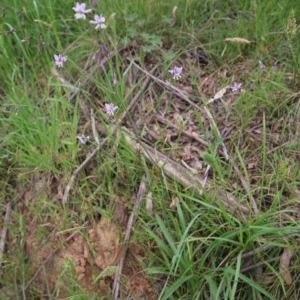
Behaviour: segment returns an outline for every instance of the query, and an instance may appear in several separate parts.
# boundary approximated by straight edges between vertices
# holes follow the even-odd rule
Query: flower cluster
[[[75,13],[75,19],[83,19],[85,20],[88,13],[92,12],[92,9],[86,7],[86,3],[81,3],[77,2],[73,8],[72,8]],[[93,20],[90,21],[90,24],[96,25],[95,28],[96,30],[101,29],[106,29],[105,18],[102,14],[99,15],[95,15]],[[67,56],[65,56],[61,54],[54,54],[55,65],[59,68],[62,68],[67,60]],[[94,1],[93,4],[94,7],[97,7],[97,1]]]
[[[86,3],[78,3],[78,1],[72,9],[74,10],[75,14],[75,19],[86,19],[86,15],[91,12],[92,12],[92,9],[90,9],[86,8]],[[106,29],[105,18],[102,14],[99,15],[95,15],[93,20],[90,21],[90,24],[96,25],[95,28],[96,30],[101,29]],[[97,3],[95,1],[92,6],[97,7]]]
[[[72,8],[75,13],[75,19],[86,19],[88,14],[92,12],[93,10],[92,8],[87,8],[86,3],[81,3],[77,2],[73,8]],[[96,30],[100,29],[104,29],[107,27],[105,23],[107,19],[101,14],[95,14],[94,19],[89,21],[90,24],[95,25]],[[172,75],[174,80],[179,80],[182,78],[183,66],[175,66],[171,69],[167,71]],[[55,64],[57,67],[62,68],[69,57],[61,54],[54,54]],[[105,103],[104,108],[105,112],[109,117],[113,117],[115,112],[119,107],[111,103]],[[235,82],[229,86],[232,92],[236,92],[241,90],[243,83],[241,82]],[[78,135],[77,139],[81,144],[85,144],[89,141],[89,137],[84,135]],[[267,68],[260,59],[258,62],[261,69]],[[102,44],[101,48],[103,53],[105,54],[107,50],[105,44]],[[97,0],[93,0],[92,3],[94,9],[98,6]],[[113,85],[117,84],[116,74],[114,73],[113,81]],[[229,87],[227,85],[226,89]]]
[[[88,14],[94,10],[90,8],[87,8],[86,3],[81,3],[77,2],[74,7],[72,7],[73,11],[76,12],[74,16],[76,20],[81,19],[86,20]],[[105,17],[101,14],[95,14],[94,19],[89,21],[90,24],[95,25],[95,30],[102,29],[106,28],[105,20],[106,21]],[[58,68],[62,68],[68,59],[68,57],[62,54],[54,54],[54,60],[55,64]],[[119,108],[112,103],[105,103],[105,112],[109,117],[113,117],[115,112]],[[83,134],[77,136],[77,141],[81,144],[85,145],[90,141],[90,137]],[[97,0],[92,0],[92,4],[95,9],[98,5]],[[106,53],[107,49],[105,44],[102,44],[102,53]],[[113,85],[117,85],[117,79],[114,73]]]

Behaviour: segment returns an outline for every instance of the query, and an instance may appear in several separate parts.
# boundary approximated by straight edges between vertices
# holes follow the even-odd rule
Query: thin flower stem
[[[99,150],[100,143],[99,140],[99,138],[96,128],[95,118],[94,113],[92,108],[91,111],[91,122],[93,134],[94,139]]]

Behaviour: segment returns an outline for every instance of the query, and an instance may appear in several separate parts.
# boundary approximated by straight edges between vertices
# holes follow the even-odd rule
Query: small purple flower
[[[60,68],[63,67],[64,64],[67,60],[68,59],[67,56],[65,56],[61,54],[54,54],[54,57],[56,66]]]
[[[111,104],[105,104],[106,115],[107,114],[109,116],[114,116],[114,113],[117,108],[118,110],[118,106],[113,105],[115,104],[109,103]]]
[[[91,9],[87,9],[86,7],[86,3],[79,3],[77,2],[75,6],[72,8],[75,12],[75,19],[86,19],[86,14],[90,13],[93,10]]]
[[[105,21],[105,17],[101,15],[96,15],[94,16],[94,20],[92,20],[91,19],[90,24],[92,24],[96,25],[95,29],[98,30],[99,28],[103,29],[107,28],[106,27],[105,23],[104,25]]]
[[[266,67],[264,63],[260,60],[258,61],[259,63],[260,69],[265,69]]]
[[[181,74],[183,69],[183,67],[176,67],[176,66],[172,69],[168,71],[173,75],[173,79],[177,80],[181,78]]]
[[[232,92],[239,91],[241,88],[243,84],[240,82],[234,82],[230,87],[230,88]]]

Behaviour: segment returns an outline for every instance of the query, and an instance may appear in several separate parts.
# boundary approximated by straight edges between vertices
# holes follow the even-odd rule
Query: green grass
[[[150,284],[156,299],[298,299],[300,261],[298,253],[299,229],[299,143],[300,121],[299,98],[299,6],[296,1],[219,1],[215,0],[147,1],[99,1],[96,12],[106,17],[107,29],[98,31],[88,22],[94,13],[85,20],[74,20],[73,1],[4,1],[0,24],[0,189],[1,225],[4,221],[6,205],[11,202],[12,207],[0,274],[0,299],[109,299],[112,294],[101,286],[102,275],[109,281],[112,277],[104,273],[110,269],[101,270],[90,261],[89,290],[78,278],[74,260],[65,258],[58,274],[43,263],[49,254],[47,243],[63,251],[72,241],[66,242],[69,232],[81,231],[87,244],[94,248],[88,231],[101,219],[106,218],[118,223],[122,239],[126,229],[116,212],[120,206],[127,215],[132,210],[140,181],[145,173],[147,178],[147,192],[152,192],[153,212],[148,211],[143,201],[130,243],[142,245],[146,256],[132,255]],[[140,113],[153,114],[155,109],[166,110],[165,117],[182,127],[192,117],[208,145],[204,151],[198,144],[200,159],[204,166],[210,165],[211,187],[201,195],[167,177],[158,166],[146,162],[142,154],[134,150],[122,137],[109,133],[109,128],[123,112],[127,112],[126,126],[131,128],[139,141],[147,138],[147,132],[155,130],[137,122]],[[127,111],[130,101],[140,90],[145,78],[136,74],[126,59],[131,57],[148,71],[155,69],[155,75],[183,89],[187,87],[197,105],[201,107],[222,88],[235,82],[243,82],[242,91],[225,95],[223,100],[207,105],[219,130],[225,135],[224,140],[231,160],[225,160],[221,150],[221,141],[203,113],[191,107],[189,118],[183,113],[180,121],[175,116],[176,97],[166,90],[156,87],[152,81],[132,111]],[[62,204],[63,192],[76,168],[96,146],[92,129],[91,109],[95,112],[97,126],[102,128],[100,142],[108,135],[108,142],[100,148],[91,162],[78,173],[66,204]],[[158,134],[152,145],[172,158],[184,149],[182,129],[171,145],[166,138],[166,129],[159,129],[154,116]],[[250,209],[249,216],[236,214],[222,203],[219,188],[227,192]],[[283,250],[288,248],[295,252],[287,267],[292,279],[290,283],[281,271]],[[99,61],[126,44],[134,46],[110,58],[104,67],[97,67]],[[184,67],[182,81],[173,80],[168,70],[176,65]],[[55,72],[54,55],[59,53],[69,56],[66,64]],[[123,275],[121,288],[123,297],[147,298],[125,289],[127,277]],[[105,116],[104,103],[113,103],[118,106],[115,117]],[[90,143],[81,146],[75,138],[80,134],[90,135]],[[231,43],[224,40],[237,37],[247,39],[251,44]],[[41,276],[28,285],[36,269],[41,266]],[[256,202],[258,213],[252,208],[251,197]],[[267,66],[263,71],[259,66],[259,59]],[[198,55],[198,59],[187,59],[188,54]],[[74,98],[74,88],[81,88]],[[176,21],[172,14],[176,5]],[[80,227],[87,222],[90,229]],[[102,54],[103,43],[108,51]],[[91,253],[92,261],[98,253]],[[84,112],[83,103],[89,106]],[[37,248],[32,251],[33,241]]]

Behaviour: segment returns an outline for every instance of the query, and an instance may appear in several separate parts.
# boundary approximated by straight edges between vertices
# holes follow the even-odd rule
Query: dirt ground
[[[127,248],[123,243],[123,237],[126,227],[129,214],[127,210],[121,209],[122,205],[118,205],[113,218],[101,217],[91,222],[86,222],[82,225],[76,224],[67,231],[59,231],[62,221],[58,216],[37,217],[32,214],[32,208],[37,201],[41,201],[41,197],[49,196],[55,191],[55,182],[51,173],[39,173],[34,175],[32,179],[35,184],[30,186],[14,209],[21,210],[25,220],[25,237],[24,252],[26,253],[29,278],[25,285],[24,290],[36,299],[48,299],[48,293],[55,293],[55,299],[63,299],[72,295],[74,286],[79,286],[81,290],[93,297],[105,297],[111,295],[116,272],[120,258],[126,250],[125,260],[120,281],[120,300],[129,297],[133,299],[156,299],[158,292],[155,287],[155,282],[144,273],[141,261],[146,259],[146,253],[142,245],[130,242]],[[18,247],[10,247],[7,252],[7,256],[18,265],[21,258],[17,253]],[[14,296],[4,289],[0,290],[10,299]],[[17,241],[8,239],[9,245],[16,245]],[[45,237],[41,239],[43,232]]]

